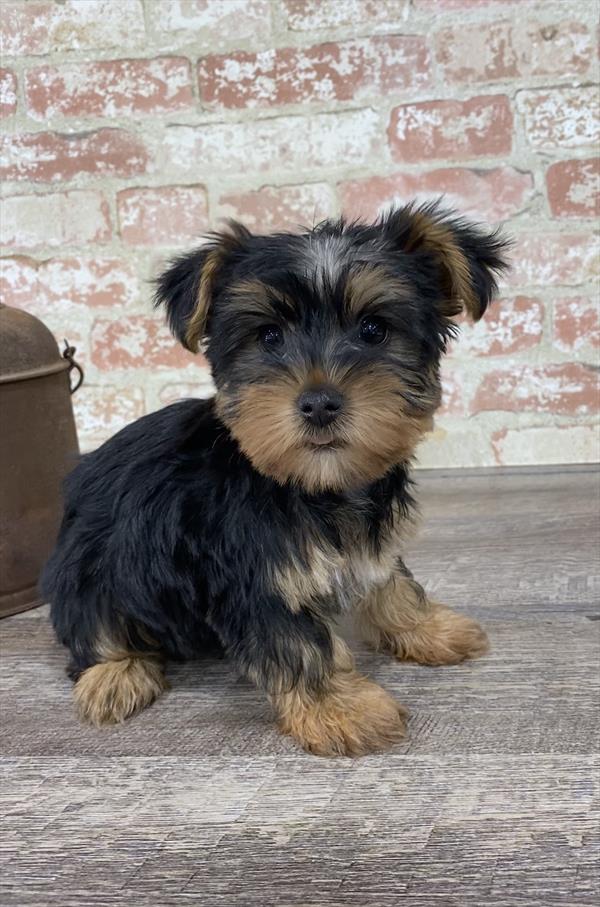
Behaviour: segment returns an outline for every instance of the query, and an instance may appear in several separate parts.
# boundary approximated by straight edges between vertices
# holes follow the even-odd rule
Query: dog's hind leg
[[[97,726],[122,722],[152,704],[168,687],[162,660],[158,654],[134,651],[109,644],[103,643],[98,646],[98,662],[88,667],[79,674],[74,687],[74,697],[78,714],[82,720]]]

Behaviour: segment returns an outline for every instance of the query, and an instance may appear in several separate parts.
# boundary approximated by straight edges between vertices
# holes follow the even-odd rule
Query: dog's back
[[[177,557],[179,539],[177,533],[186,506],[192,516],[196,498],[210,494],[211,479],[206,470],[218,431],[211,400],[185,400],[135,421],[93,452],[83,456],[64,484],[65,510],[57,544],[40,580],[43,595],[51,604],[52,619],[59,640],[71,649],[73,660],[69,670],[74,678],[99,659],[101,647],[115,644],[116,639],[141,651],[152,647],[152,631],[161,638],[161,647],[172,655],[192,655],[205,635],[201,622],[192,620],[189,613],[196,613],[201,587],[197,576],[188,577]],[[164,609],[156,609],[152,602],[158,594],[164,598]],[[171,639],[170,626],[184,626],[176,639]],[[148,630],[144,639],[137,629],[142,621]]]

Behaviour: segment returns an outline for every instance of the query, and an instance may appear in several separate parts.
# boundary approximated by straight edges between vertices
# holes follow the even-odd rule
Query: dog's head
[[[475,321],[482,316],[496,289],[495,274],[506,267],[502,256],[507,243],[494,233],[485,233],[431,205],[398,209],[373,225],[326,222],[305,233],[255,236],[236,223],[201,248],[176,260],[158,281],[157,302],[165,304],[172,331],[187,348],[196,351],[203,341],[216,385],[218,413],[256,469],[282,483],[293,480],[312,492],[359,487],[382,476],[394,465],[409,458],[440,402],[439,361],[455,328],[452,318],[464,310]]]

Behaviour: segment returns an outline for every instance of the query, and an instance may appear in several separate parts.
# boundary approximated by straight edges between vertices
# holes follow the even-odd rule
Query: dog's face
[[[485,235],[429,206],[422,209],[404,208],[372,226],[327,222],[305,233],[255,236],[236,224],[210,244],[177,260],[158,282],[157,300],[166,303],[172,330],[188,348],[196,350],[203,339],[216,386],[218,413],[256,469],[282,483],[293,480],[311,492],[358,488],[384,475],[394,465],[410,457],[440,401],[439,360],[454,329],[452,317],[465,308],[473,318],[480,318],[495,289],[494,273],[504,266],[501,255],[504,244],[496,235]]]

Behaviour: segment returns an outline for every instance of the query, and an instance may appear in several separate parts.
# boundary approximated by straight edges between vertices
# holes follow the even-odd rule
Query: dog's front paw
[[[432,604],[429,613],[414,627],[393,640],[393,648],[395,656],[403,660],[411,660],[421,664],[433,666],[457,664],[469,658],[476,658],[485,654],[489,649],[488,637],[478,622],[439,604]]]
[[[379,686],[354,672],[336,674],[331,679],[330,689],[317,697],[309,698],[299,693],[288,694],[286,708],[280,710],[280,730],[292,736],[310,753],[323,756],[359,756],[388,749],[405,735],[407,711]]]

